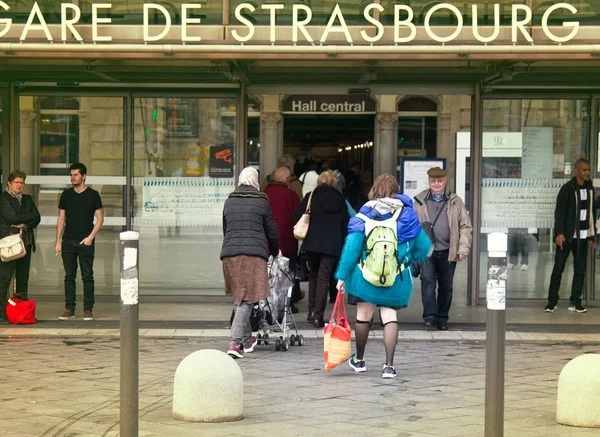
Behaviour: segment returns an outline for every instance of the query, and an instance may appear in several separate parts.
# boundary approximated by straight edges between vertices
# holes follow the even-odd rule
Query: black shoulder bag
[[[423,222],[421,225],[423,229],[428,236],[431,241],[432,244],[436,243],[435,242],[435,237],[434,228],[435,224],[439,218],[445,206],[449,199],[450,198],[446,198],[443,203],[435,218],[433,222]]]

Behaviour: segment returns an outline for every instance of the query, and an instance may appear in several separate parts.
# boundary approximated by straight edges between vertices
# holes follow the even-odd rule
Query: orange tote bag
[[[346,309],[344,298],[344,293],[338,293],[331,316],[329,323],[324,329],[324,358],[325,370],[329,371],[350,358],[351,354],[351,337],[352,331],[347,320]]]

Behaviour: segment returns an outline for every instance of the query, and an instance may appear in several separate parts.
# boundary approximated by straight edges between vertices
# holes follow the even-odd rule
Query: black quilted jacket
[[[18,233],[18,228],[12,228],[11,225],[25,224],[26,229],[23,233],[23,237],[24,241],[27,246],[32,246],[35,252],[35,243],[33,230],[40,222],[40,214],[30,195],[23,194],[21,205],[18,200],[5,191],[0,192],[0,238],[3,238],[11,234]]]
[[[240,255],[257,256],[268,260],[269,255],[277,256],[279,249],[279,238],[278,233],[269,204],[267,196],[253,187],[242,185],[230,194],[224,205],[223,218],[223,227],[224,239],[220,258],[232,257]]]

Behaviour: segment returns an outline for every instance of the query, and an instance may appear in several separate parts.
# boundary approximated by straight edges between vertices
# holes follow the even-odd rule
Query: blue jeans
[[[66,240],[62,239],[62,258],[65,271],[65,277],[64,281],[65,287],[65,309],[75,311],[76,301],[76,286],[77,264],[79,259],[79,265],[81,269],[81,275],[83,283],[84,305],[84,311],[92,311],[94,304],[94,287],[93,266],[95,251],[95,245],[87,246],[79,243],[79,241]]]
[[[443,250],[441,251],[434,251],[430,259],[423,263],[421,275],[422,291],[422,300],[424,309],[423,316],[424,320],[441,321],[447,321],[452,300],[453,286],[453,279],[457,262],[448,262],[449,250]],[[438,286],[438,294],[436,300],[436,286]]]

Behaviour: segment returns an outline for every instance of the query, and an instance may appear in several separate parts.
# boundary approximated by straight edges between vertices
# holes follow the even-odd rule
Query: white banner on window
[[[221,226],[224,201],[235,188],[235,182],[233,178],[192,177],[194,178],[141,178],[135,181],[142,185],[143,203],[141,217],[136,217],[134,221],[136,225],[181,226]]]
[[[554,214],[557,196],[560,189],[569,179],[484,179],[482,183],[482,227],[487,228],[554,228]]]
[[[521,178],[552,178],[553,162],[554,158],[553,151],[553,127],[522,127],[522,150],[521,173]]]

